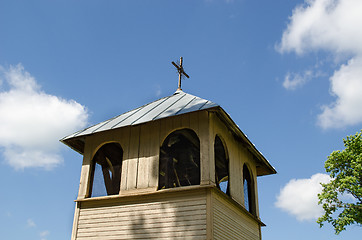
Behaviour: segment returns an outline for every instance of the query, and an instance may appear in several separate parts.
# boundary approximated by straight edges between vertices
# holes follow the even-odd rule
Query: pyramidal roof
[[[118,116],[95,125],[72,134],[60,140],[63,142],[72,138],[83,136],[113,129],[134,125],[136,125],[160,119],[183,114],[196,111],[203,110],[220,106],[212,102],[192,95],[179,90],[172,95],[167,97],[162,98],[125,113]]]
[[[162,98],[110,119],[74,133],[59,140],[79,153],[83,154],[84,150],[84,141],[83,137],[87,135],[128,126],[132,126],[148,122],[179,115],[192,112],[204,110],[214,110],[222,120],[228,123],[228,127],[240,138],[247,143],[248,148],[259,160],[263,167],[259,168],[258,175],[264,175],[276,173],[275,169],[270,164],[266,158],[257,150],[255,146],[240,129],[231,118],[219,105],[215,103],[184,92],[178,89],[173,95]]]

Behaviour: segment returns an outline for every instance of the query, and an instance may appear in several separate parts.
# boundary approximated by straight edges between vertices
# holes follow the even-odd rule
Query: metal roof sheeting
[[[265,167],[259,170],[258,175],[264,175],[276,173],[276,171],[262,154],[257,150],[255,146],[240,129],[226,112],[217,104],[212,102],[192,95],[179,90],[172,95],[160,99],[125,113],[118,116],[95,125],[72,134],[59,140],[83,155],[84,149],[84,141],[82,137],[87,135],[118,128],[140,124],[160,119],[174,116],[197,111],[209,109],[215,109],[218,115],[236,135],[246,142],[250,151],[255,154]]]
[[[87,135],[92,134],[99,132],[122,127],[139,124],[155,120],[169,117],[191,112],[212,108],[220,106],[212,102],[192,95],[181,91],[176,91],[173,95],[163,98],[142,106],[138,108],[122,114],[116,117],[100,123],[80,131],[79,131],[61,139],[63,141],[73,138]]]

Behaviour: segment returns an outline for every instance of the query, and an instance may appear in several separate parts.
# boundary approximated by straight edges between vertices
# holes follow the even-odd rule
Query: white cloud
[[[45,240],[48,238],[46,237],[50,235],[50,232],[46,230],[39,233],[39,234],[41,238],[41,240]]]
[[[43,240],[47,240],[47,238],[50,234],[50,231],[46,230],[38,232],[39,234],[40,239]],[[32,228],[34,228],[36,231],[37,227],[37,226],[35,222],[30,218],[27,221],[27,227]]]
[[[43,92],[33,76],[26,72],[20,63],[16,66],[11,66],[7,69],[0,67],[0,72],[3,77],[3,85],[7,85],[9,89],[0,91],[0,147],[3,151],[3,155],[7,164],[17,169],[22,169],[30,167],[37,167],[50,169],[58,165],[63,161],[59,153],[59,139],[65,135],[85,126],[88,116],[86,108],[73,100],[68,100],[55,96]]]
[[[289,73],[289,71],[286,75],[283,83],[283,87],[288,90],[294,90],[302,86],[313,77],[313,75],[312,71],[308,70],[306,71],[305,71],[303,75],[302,75],[298,73]]]
[[[308,51],[315,50],[327,50],[337,54],[340,53],[348,53],[353,54],[362,52],[362,45],[360,44],[362,39],[362,32],[360,28],[362,21],[362,1],[358,0],[305,0],[305,4],[297,6],[294,10],[287,28],[284,32],[282,38],[281,43],[278,47],[279,51],[283,52],[294,51],[300,55]]]
[[[162,91],[160,85],[156,85],[156,94],[155,92],[156,97],[159,97],[161,95]]]
[[[275,205],[285,211],[295,216],[299,221],[308,220],[312,220],[316,219],[321,216],[322,216],[323,212],[322,206],[318,205],[318,199],[317,195],[322,191],[322,187],[319,183],[326,183],[330,181],[329,175],[319,173],[312,176],[308,179],[293,179],[288,182],[281,190],[277,198]]]
[[[362,66],[362,1],[358,0],[305,0],[304,4],[298,6],[294,9],[288,25],[284,32],[280,43],[277,47],[277,50],[282,53],[289,52],[294,52],[300,55],[313,51],[317,52],[323,50],[333,55],[337,63],[347,58],[348,62],[339,66],[330,78],[331,88],[330,93],[337,98],[334,103],[322,106],[322,112],[318,118],[318,124],[324,128],[338,128],[362,122],[362,114],[358,113],[362,107],[362,98],[355,92],[361,92],[362,88],[361,86],[362,78],[361,72]],[[297,78],[288,85],[300,85],[304,82]]]
[[[27,226],[30,227],[36,227],[36,226],[35,222],[31,219],[28,219],[27,222]]]
[[[333,95],[337,96],[337,101],[328,106],[326,105],[322,107],[323,112],[318,117],[318,124],[323,128],[335,128],[362,123],[362,56],[360,57],[351,59],[347,64],[341,66],[339,70],[336,71],[330,79],[331,84],[331,88],[330,90]]]

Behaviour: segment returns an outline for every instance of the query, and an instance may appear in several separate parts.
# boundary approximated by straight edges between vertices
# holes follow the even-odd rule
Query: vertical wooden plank
[[[172,118],[166,118],[165,121],[165,127],[167,136],[174,131],[173,127],[173,123]]]
[[[162,120],[158,120],[160,125],[159,124],[160,128],[159,135],[160,141],[160,143],[162,146],[163,142],[167,136],[168,132],[166,124],[166,119],[160,119]]]
[[[202,182],[202,169],[203,161],[201,151],[201,138],[202,138],[200,134],[199,127],[199,113],[197,112],[193,112],[187,115],[189,115],[189,128],[193,130],[197,135],[199,139],[200,143],[200,185]]]
[[[81,177],[79,186],[78,199],[83,199],[87,197],[89,191],[88,191],[90,183],[90,174],[91,168],[90,164],[83,164],[82,166],[81,173]]]
[[[128,161],[127,180],[127,190],[134,189],[136,188],[137,184],[138,161],[139,147],[140,130],[140,126],[132,126],[131,128],[130,139],[129,152],[129,156],[127,160]]]
[[[79,219],[80,207],[81,203],[80,202],[76,202],[75,210],[74,215],[73,225],[72,230],[71,240],[76,240],[78,227]]]
[[[160,129],[159,134],[160,132],[159,139],[160,145],[158,146],[161,147],[167,137],[172,131],[172,118],[170,121],[170,118],[164,118],[159,121],[160,123]],[[157,166],[155,166],[157,169],[157,181],[156,186],[158,186],[159,170],[159,162],[157,162]],[[159,152],[159,148],[158,149],[158,154]],[[154,181],[153,184],[155,183]],[[158,158],[159,160],[159,157]]]
[[[159,165],[159,153],[161,145],[162,144],[160,138],[160,121],[156,121],[151,123],[150,124],[150,140],[149,147],[148,172],[149,178],[148,176],[149,181],[148,186],[157,188],[158,187]]]
[[[235,194],[235,200],[241,205],[243,205],[244,201],[243,194],[244,194],[243,187],[243,163],[242,159],[243,157],[242,153],[243,151],[242,149],[243,147],[240,142],[235,142],[235,144],[237,148],[237,154],[235,159],[233,160],[237,162],[238,166],[237,173],[236,171],[238,181],[235,183],[237,189],[234,190],[237,191],[237,194]]]
[[[192,112],[194,113],[190,113],[190,128],[195,131],[195,132],[200,138],[199,131],[199,120],[198,116],[199,116],[198,112]]]
[[[150,123],[146,124],[141,125],[140,134],[139,158],[138,168],[137,179],[137,187],[138,189],[142,188],[146,188],[148,187],[149,177],[148,170],[149,172],[148,160],[149,162],[149,153],[150,141],[152,141],[150,137]]]
[[[210,175],[209,171],[210,167],[209,158],[209,125],[208,112],[206,111],[200,111],[202,112],[198,112],[199,116],[199,126],[200,148],[200,160],[201,168],[200,185],[210,184]]]
[[[212,189],[208,188],[207,190],[206,201],[206,236],[208,240],[214,239],[213,238],[213,227],[214,229],[213,222],[213,214],[214,210],[212,193]]]
[[[183,114],[180,116],[181,120],[181,124],[183,128],[190,128],[190,114]]]
[[[172,117],[173,124],[173,128],[174,130],[178,130],[178,129],[182,128],[182,124],[181,120],[182,120],[180,116],[174,116],[176,117]]]
[[[240,192],[241,194],[243,188],[241,188],[240,184],[242,181],[242,177],[241,179],[242,172],[240,172],[240,161],[237,160],[240,159],[240,150],[237,146],[239,145],[234,141],[233,141],[229,144],[230,146],[230,153],[229,164],[230,184],[230,193],[232,198],[236,201],[240,203],[241,198],[240,197]]]
[[[217,118],[214,113],[210,112],[209,113],[209,158],[208,156],[209,162],[209,169],[210,179],[210,183],[216,183],[215,176],[215,156],[214,144],[216,133],[216,126],[217,122],[215,122]]]
[[[86,138],[85,143],[85,147],[83,157],[83,161],[81,171],[80,181],[78,195],[78,199],[83,199],[87,197],[88,196],[90,181],[91,163],[92,159],[93,143],[91,138]]]
[[[258,193],[257,178],[256,167],[254,161],[253,162],[253,168],[252,172],[253,176],[251,177],[253,177],[254,187],[255,205],[255,209],[256,213],[255,211],[256,216],[260,217],[259,216],[259,208]]]
[[[219,124],[221,125],[223,130],[223,134],[225,138],[226,139],[229,156],[229,168],[230,190],[230,194],[232,198],[233,199],[240,204],[242,204],[242,194],[243,190],[242,185],[242,175],[241,164],[242,166],[241,160],[242,156],[241,152],[240,143],[235,140],[223,123],[219,120]]]
[[[259,226],[259,240],[262,240],[261,227],[260,223]]]
[[[130,131],[131,127],[125,127],[120,135],[121,142],[124,144],[122,145],[123,151],[122,170],[121,179],[121,187],[120,192],[127,190],[128,169],[129,150],[130,146]]]
[[[160,141],[162,146],[163,141],[166,139],[169,134],[173,132],[173,124],[172,119],[168,118],[165,118],[160,120]]]

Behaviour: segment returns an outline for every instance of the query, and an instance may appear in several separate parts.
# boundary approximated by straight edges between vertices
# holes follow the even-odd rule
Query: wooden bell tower
[[[218,105],[210,101],[185,93],[180,88],[175,94],[155,101],[63,138],[62,142],[83,155],[80,183],[73,224],[72,240],[91,239],[246,239],[260,240],[262,223],[259,217],[257,187],[257,176],[272,174],[277,172],[248,139],[225,111]]]

